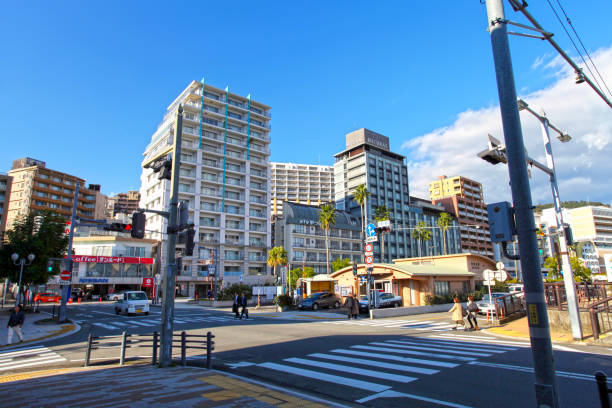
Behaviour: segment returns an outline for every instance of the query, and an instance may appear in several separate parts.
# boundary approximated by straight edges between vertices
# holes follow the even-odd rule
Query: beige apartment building
[[[107,207],[107,213],[109,218],[114,217],[118,213],[131,214],[136,211],[139,207],[140,197],[140,191],[129,191],[126,193],[120,193],[108,198]]]
[[[12,168],[8,173],[12,178],[6,224],[6,228],[10,229],[16,219],[33,211],[44,210],[51,210],[67,218],[71,216],[74,195],[76,183],[80,183],[77,215],[86,218],[104,218],[105,206],[105,197],[101,194],[99,185],[90,185],[85,188],[85,180],[68,174],[47,168],[45,162],[30,158],[23,158],[14,161]]]
[[[11,189],[12,177],[5,174],[0,174],[0,243],[4,241],[4,235],[6,224],[8,210],[8,206],[10,194]]]
[[[312,205],[320,206],[325,203],[334,203],[334,173],[333,166],[270,162],[271,170],[271,213],[273,218],[278,218],[282,217],[283,211],[283,201],[299,204]]]
[[[431,202],[436,205],[440,204],[450,213],[456,217],[460,227],[461,246],[464,252],[482,255],[494,259],[494,254],[489,232],[487,206],[483,199],[482,184],[461,176],[450,177],[440,176],[437,180],[430,183],[429,188]]]

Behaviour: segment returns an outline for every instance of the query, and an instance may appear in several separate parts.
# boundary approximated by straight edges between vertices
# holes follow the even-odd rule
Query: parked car
[[[84,293],[82,289],[78,288],[73,288],[71,292],[71,297],[73,301],[78,301],[79,298],[83,298],[84,297]]]
[[[341,300],[339,296],[333,293],[327,292],[318,292],[312,294],[304,299],[298,304],[298,308],[302,310],[307,309],[317,310],[321,308],[339,308],[341,304]]]
[[[35,303],[38,302],[44,303],[45,302],[57,302],[61,300],[61,296],[57,294],[48,292],[42,292],[44,293],[39,293],[35,296],[33,300]]]
[[[492,314],[496,314],[496,308],[493,302],[494,302],[498,305],[498,309],[502,307],[504,302],[501,298],[505,296],[508,296],[506,299],[506,306],[507,308],[506,313],[509,314],[513,313],[518,310],[522,309],[524,307],[523,300],[520,296],[516,295],[512,296],[512,299],[507,295],[511,295],[508,293],[497,293],[495,292],[491,294],[493,301],[491,301],[488,294],[485,294],[480,301],[476,302],[479,309],[480,309],[479,314],[487,314],[487,312]]]
[[[128,315],[133,314],[142,314],[149,315],[149,301],[145,292],[141,291],[127,291],[123,293],[123,297],[115,303],[115,313],[117,314],[124,313]]]
[[[92,292],[94,291],[87,291],[84,296],[88,300],[93,300],[95,301],[100,300],[101,296],[100,294],[94,293]]]
[[[109,294],[108,294],[105,296],[106,300],[115,301],[117,301],[123,298],[123,291],[118,291],[120,292],[116,292]]]
[[[378,308],[392,307],[398,307],[402,306],[402,298],[391,293],[385,292],[372,292],[373,297],[377,297]],[[359,298],[359,306],[360,312],[367,312],[369,308],[368,307],[368,303],[367,296],[364,295]]]
[[[511,294],[515,294],[519,297],[524,297],[524,285],[522,284],[512,284],[510,285],[509,286],[509,293]]]

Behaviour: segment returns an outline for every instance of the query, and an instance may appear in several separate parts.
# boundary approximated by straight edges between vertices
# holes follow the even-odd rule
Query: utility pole
[[[163,298],[161,318],[160,345],[160,367],[167,367],[171,365],[172,361],[172,345],[173,337],[175,288],[176,264],[175,257],[176,239],[178,232],[178,224],[177,217],[179,174],[181,155],[181,147],[182,125],[183,110],[182,105],[179,105],[177,114],[176,125],[173,147],[171,188],[170,193],[170,204],[168,222],[168,239],[166,272],[163,276]]]
[[[537,242],[525,153],[511,60],[506,21],[502,0],[486,0],[486,5],[488,20],[488,28],[491,37],[492,47],[506,149],[510,181],[524,282],[532,354],[534,359],[535,387],[537,407],[559,408],[549,324],[543,289],[542,277],[539,263]]]
[[[67,270],[70,272],[70,283],[66,285],[62,285],[62,296],[59,311],[59,321],[63,322],[67,320],[67,301],[70,294],[72,278],[73,266],[72,258],[74,229],[77,222],[77,214],[78,198],[80,186],[80,182],[76,181],[70,225],[69,230],[69,238],[67,250],[66,265]]]

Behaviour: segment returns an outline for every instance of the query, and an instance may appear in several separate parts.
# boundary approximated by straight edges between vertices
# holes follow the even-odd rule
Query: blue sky
[[[497,105],[490,41],[486,28],[486,9],[478,0],[441,2],[369,1],[302,2],[176,2],[137,1],[5,3],[0,20],[2,63],[0,67],[0,134],[4,143],[0,153],[0,172],[9,171],[13,159],[28,156],[46,161],[48,167],[82,177],[91,183],[101,184],[105,194],[138,189],[142,154],[167,106],[190,81],[205,77],[207,83],[242,94],[272,106],[272,161],[333,164],[333,154],[344,149],[344,134],[362,126],[391,137],[391,148],[412,158],[412,150],[405,142],[453,124],[462,112],[485,109]],[[564,0],[563,4],[589,51],[612,46],[612,30],[609,25],[612,3],[608,0],[577,2]],[[511,39],[517,85],[524,94],[552,86],[558,78],[553,72],[533,70],[537,58],[553,58],[553,48],[540,40]],[[550,31],[565,49],[571,45],[545,2],[529,2],[529,11]],[[507,18],[525,21],[506,5]],[[411,184],[425,185],[429,180],[410,179]]]

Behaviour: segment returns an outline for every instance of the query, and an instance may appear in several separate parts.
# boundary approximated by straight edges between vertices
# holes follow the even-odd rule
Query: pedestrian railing
[[[511,315],[517,313],[525,313],[525,304],[524,297],[519,295],[523,292],[517,292],[492,299],[495,305],[496,316],[498,320],[506,318]]]
[[[607,298],[591,304],[589,307],[589,312],[592,330],[594,339],[597,340],[601,333],[612,330],[612,322],[610,317],[612,297]]]
[[[596,282],[592,283],[584,282],[579,283],[575,283],[576,294],[579,307],[585,310],[589,308],[592,303],[605,299],[612,296],[612,283],[604,282]],[[547,306],[559,310],[567,310],[567,302],[564,282],[548,282],[544,284],[544,290]]]
[[[611,408],[610,394],[612,391],[608,386],[607,377],[603,372],[597,371],[594,376],[597,383],[598,392],[601,405],[601,408]]]
[[[157,366],[158,360],[158,354],[160,337],[158,331],[151,334],[129,334],[124,331],[121,335],[99,336],[94,336],[90,333],[88,337],[84,366],[89,366],[92,358],[92,350],[105,349],[120,348],[119,357],[119,364],[124,366],[126,357],[126,348],[134,348],[151,347],[152,353],[152,364]],[[178,333],[173,333],[172,344],[180,346],[181,356],[181,365],[186,366],[187,362],[187,349],[200,349],[206,351],[206,369],[212,368],[212,352],[214,349],[214,341],[212,340],[215,336],[209,331],[205,335],[189,334],[185,331]],[[110,357],[103,359],[116,361],[117,357]]]

